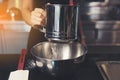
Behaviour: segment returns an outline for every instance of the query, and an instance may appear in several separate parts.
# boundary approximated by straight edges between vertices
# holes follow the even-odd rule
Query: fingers
[[[46,13],[43,9],[37,8],[35,8],[35,10],[31,12],[31,22],[33,26],[35,25],[39,25],[44,26],[46,23]]]
[[[46,17],[46,13],[45,10],[44,10],[40,8],[35,8],[35,12],[38,13],[38,16],[42,16]]]

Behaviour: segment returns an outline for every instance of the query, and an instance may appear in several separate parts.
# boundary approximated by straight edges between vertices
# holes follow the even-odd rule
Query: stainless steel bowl
[[[74,74],[74,73],[77,69],[79,63],[81,63],[84,59],[84,57],[86,53],[86,48],[79,43],[78,42],[74,43],[75,42],[69,43],[61,43],[47,42],[44,42],[40,43],[34,46],[33,47],[31,50],[32,55],[35,57],[35,61],[37,66],[40,68],[41,72],[55,76],[61,76],[65,75]]]

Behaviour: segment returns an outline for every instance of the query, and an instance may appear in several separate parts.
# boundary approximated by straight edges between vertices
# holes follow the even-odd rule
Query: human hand
[[[31,19],[32,27],[37,28],[37,26],[45,26],[46,22],[46,11],[40,8],[35,8],[31,13]]]

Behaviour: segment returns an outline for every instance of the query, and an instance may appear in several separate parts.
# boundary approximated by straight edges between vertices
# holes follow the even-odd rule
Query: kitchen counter
[[[32,28],[23,21],[0,21],[0,29],[10,30],[22,32],[29,32],[30,30]]]
[[[93,54],[94,53],[90,53],[90,55],[88,50],[88,53],[85,58],[84,62],[79,65],[79,69],[74,75],[63,77],[56,77],[58,78],[50,76],[49,76],[38,71],[40,70],[36,67],[35,68],[30,70],[29,79],[30,80],[104,80],[99,68],[98,67],[97,63],[100,62],[100,63],[106,61],[120,61],[120,54],[114,53],[116,54],[112,53],[114,54],[110,53],[112,54],[108,53],[99,53],[97,52]],[[15,54],[12,53],[8,54],[0,54],[0,80],[8,80],[9,75],[11,71],[13,71],[17,70],[17,67],[19,59],[20,54]],[[98,50],[97,48],[96,52]],[[89,47],[88,48],[89,50]]]
[[[16,53],[19,54],[21,49],[24,48],[28,47],[27,46],[27,44],[29,32],[31,28],[31,27],[27,25],[24,21],[0,21],[0,53],[8,54],[12,53]]]
[[[30,69],[29,80],[103,80],[103,79],[94,61],[93,62],[90,58],[86,57],[85,61],[81,64],[78,66],[80,67],[78,71],[78,72],[75,73],[75,75],[68,76],[64,77],[60,77],[58,78],[57,76],[57,78],[43,74],[40,72],[39,73],[39,69],[37,67],[31,70]],[[15,71],[17,68],[19,58],[19,54],[0,54],[0,79],[3,80],[8,80],[9,75],[11,71]]]
[[[0,79],[3,80],[8,80],[8,78],[10,71],[13,71],[17,69],[17,64],[19,59],[19,55],[17,54],[0,54]]]

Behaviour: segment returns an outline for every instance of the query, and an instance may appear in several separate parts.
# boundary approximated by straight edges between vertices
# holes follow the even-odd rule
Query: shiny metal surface
[[[107,20],[108,16],[107,17],[108,11],[108,7],[82,7],[80,10],[81,14],[80,12],[81,18],[81,20],[84,21],[94,21],[103,20]]]
[[[81,6],[80,10],[81,20],[86,21],[94,21],[107,20],[120,20],[120,14],[119,16],[120,12],[120,7],[116,5],[117,6],[113,5],[115,6],[88,6],[84,5],[86,6]]]
[[[35,61],[33,62],[35,62],[37,67],[39,68],[42,73],[48,74],[54,76],[64,76],[73,74],[77,71],[79,67],[78,64],[82,63],[84,60],[85,55],[87,51],[86,52],[86,48],[79,43],[78,42],[76,43],[56,43],[50,42],[52,43],[48,42],[43,42],[41,43],[40,43],[34,46],[33,47],[31,50],[32,55],[35,57]]]
[[[86,22],[88,21],[83,21],[82,23],[86,39],[87,45],[105,45],[103,46],[108,45],[110,46],[111,45],[118,45],[116,46],[120,45],[120,21],[103,21],[89,22],[90,21]]]
[[[53,60],[66,60],[73,59],[77,58],[86,54],[86,52],[84,51],[86,51],[84,46],[83,46],[79,43],[78,42],[74,43],[61,43],[47,42],[42,42],[44,43],[40,43],[32,47],[34,48],[31,49],[32,55],[33,55],[37,57],[38,58],[42,59],[46,59],[50,60],[48,59]]]
[[[77,39],[77,36],[78,22],[79,6],[80,5],[68,5],[52,4],[48,4],[47,6],[46,4],[47,18],[47,22],[45,36],[46,38],[51,40],[60,41],[64,42]]]
[[[120,78],[119,73],[120,75],[120,61],[100,61],[96,63],[98,64],[97,65],[104,79],[105,80],[119,80]]]
[[[97,1],[99,2],[95,2],[95,1],[86,2],[84,3],[88,6],[94,7],[101,6],[107,6],[109,4],[110,0],[105,0],[101,2]]]
[[[95,6],[93,7],[102,6],[109,6],[120,5],[120,1],[118,0],[84,0],[86,1],[82,0],[81,1],[79,0],[76,1],[81,5],[92,6],[92,7]]]
[[[104,20],[105,21],[94,21],[96,22],[84,21],[82,23],[83,27],[86,31],[86,29],[91,30],[91,29],[94,30],[92,29],[105,30],[120,30],[120,21],[118,20],[114,21],[112,20],[108,21]]]

